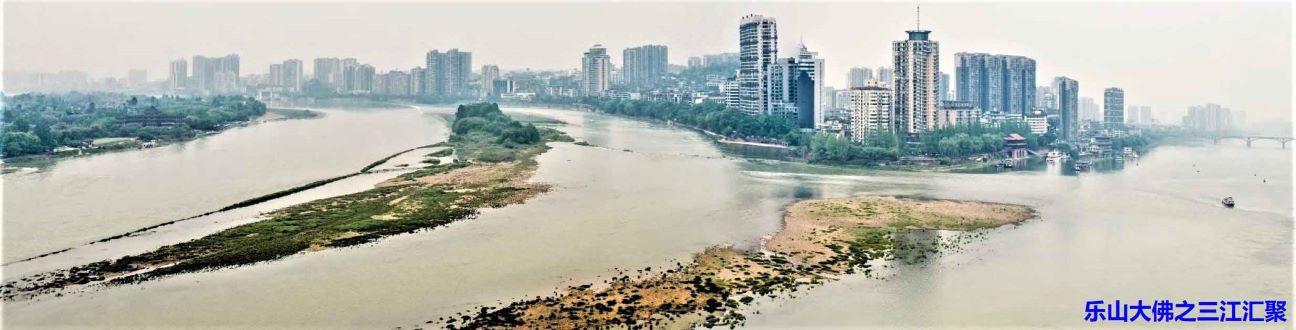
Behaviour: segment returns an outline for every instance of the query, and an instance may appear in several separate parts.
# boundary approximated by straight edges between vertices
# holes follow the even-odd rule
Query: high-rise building
[[[1060,117],[1060,126],[1058,130],[1058,139],[1065,141],[1075,141],[1079,139],[1079,120],[1077,112],[1078,95],[1079,89],[1077,81],[1066,77],[1055,77],[1053,83],[1052,88],[1057,94],[1059,104],[1058,109]]]
[[[271,86],[282,87],[284,82],[283,75],[284,75],[283,64],[281,63],[272,63],[269,67],[267,73],[267,79],[266,83]]]
[[[937,91],[939,68],[939,43],[930,39],[930,30],[908,30],[908,39],[893,42],[893,59],[894,75],[892,87],[894,94],[896,133],[916,133],[936,129],[938,124],[936,114],[938,106]]]
[[[802,128],[812,129],[822,126],[824,113],[822,103],[819,99],[823,93],[823,83],[821,78],[824,67],[824,60],[818,57],[818,53],[809,51],[803,44],[797,57],[781,59],[766,68],[768,85],[766,98],[768,102],[766,113],[787,115],[797,118],[798,126]]]
[[[496,98],[499,96],[499,92],[495,90],[495,81],[500,79],[499,67],[495,65],[484,65],[481,69],[482,98]]]
[[[871,69],[864,67],[857,67],[849,69],[847,87],[851,89],[864,87],[868,81],[873,79],[873,73]]]
[[[766,111],[769,103],[767,91],[769,87],[767,68],[776,61],[778,54],[778,37],[777,24],[775,18],[752,14],[742,18],[739,27],[739,37],[740,63],[738,75],[739,91],[739,103],[736,109],[749,115],[755,115]]]
[[[416,67],[410,70],[410,95],[420,95],[425,94],[426,74],[425,70],[421,67]]]
[[[725,97],[725,104],[727,108],[736,109],[740,105],[739,86],[736,77],[730,77],[725,80],[721,87],[721,92]]]
[[[208,93],[225,93],[237,91],[239,84],[239,58],[237,54],[231,54],[223,57],[193,56],[192,65],[192,87],[198,91]]]
[[[668,48],[663,45],[646,45],[632,48],[628,48],[623,51],[623,65],[621,69],[623,81],[626,85],[636,88],[648,88],[657,83],[659,79],[667,73],[668,59]]]
[[[1036,106],[1043,109],[1048,114],[1056,113],[1057,107],[1057,97],[1055,92],[1048,86],[1037,86],[1036,91]]]
[[[466,52],[455,49],[451,49],[445,52],[434,50],[429,51],[426,55],[425,80],[426,94],[435,97],[448,98],[470,97],[469,78],[471,74],[471,52]]]
[[[332,86],[338,86],[341,79],[342,71],[342,63],[340,59],[336,58],[316,58],[313,63],[313,74],[315,79],[322,83]]]
[[[937,95],[938,101],[944,101],[949,100],[949,83],[950,83],[948,74],[942,72],[939,74]]]
[[[857,142],[863,142],[867,137],[876,133],[894,133],[892,114],[892,89],[879,84],[875,85],[853,88],[846,92],[845,108],[849,117],[850,124],[848,129],[850,140]]]
[[[169,85],[172,90],[181,90],[186,88],[186,86],[188,75],[188,66],[185,59],[181,58],[171,62],[170,66]]]
[[[877,80],[887,84],[893,83],[893,71],[891,67],[884,66],[877,69]]]
[[[581,72],[581,86],[580,90],[584,96],[601,96],[606,95],[610,84],[611,66],[610,57],[607,53],[606,49],[600,44],[596,44],[583,54]]]
[[[341,65],[341,73],[338,79],[339,83],[335,86],[339,92],[350,92],[356,89],[355,82],[357,81],[356,77],[359,64],[355,58],[347,58],[341,60],[340,67]]]
[[[1036,100],[1035,60],[1026,57],[1007,55],[995,55],[980,53],[956,53],[956,88],[958,100],[972,102],[979,108],[988,113],[1028,114],[1035,106]]]
[[[301,90],[304,82],[303,75],[303,65],[301,61],[296,59],[290,59],[283,62],[282,67],[282,82],[281,86],[285,87],[287,90],[296,92]]]
[[[373,84],[375,77],[375,68],[367,64],[358,64],[352,59],[348,59],[343,62],[344,71],[343,74],[344,83],[343,87],[345,92],[353,94],[367,94],[373,92]]]
[[[390,95],[397,96],[405,96],[412,95],[411,84],[411,76],[405,72],[397,70],[392,70],[384,74],[375,75],[373,83],[374,94]]]
[[[1207,132],[1224,132],[1232,130],[1236,125],[1234,115],[1230,109],[1212,103],[1201,106],[1193,106],[1189,107],[1188,112],[1183,119],[1183,126],[1189,129]]]
[[[1124,112],[1125,108],[1124,101],[1124,93],[1122,89],[1113,87],[1104,90],[1104,94],[1103,117],[1104,127],[1111,129],[1117,129],[1123,127],[1124,123]]]
[[[1079,101],[1079,111],[1078,118],[1082,121],[1102,121],[1102,116],[1100,108],[1097,102],[1092,97],[1081,97]]]

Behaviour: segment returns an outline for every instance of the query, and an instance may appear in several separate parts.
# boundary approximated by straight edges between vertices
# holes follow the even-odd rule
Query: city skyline
[[[645,4],[522,4],[506,6],[459,4],[400,4],[367,6],[308,4],[234,4],[208,5],[146,4],[83,5],[7,3],[6,28],[18,32],[50,20],[60,20],[60,27],[40,34],[9,34],[10,46],[6,50],[5,71],[35,71],[82,70],[94,77],[122,77],[131,69],[146,69],[154,82],[164,77],[171,61],[199,54],[239,54],[245,72],[257,73],[289,57],[309,62],[318,57],[357,58],[381,70],[416,68],[427,49],[470,48],[479,62],[499,65],[503,71],[529,69],[576,69],[572,56],[599,42],[611,50],[613,63],[621,63],[620,50],[646,44],[661,44],[671,48],[669,63],[683,66],[691,56],[737,52],[735,27],[742,16],[754,13],[778,19],[782,54],[793,54],[802,42],[827,60],[825,85],[843,89],[849,67],[877,67],[891,62],[888,45],[914,26],[913,4],[879,3],[841,4],[681,4],[682,25],[614,14],[618,12],[652,13],[664,10]],[[1290,40],[1290,12],[1287,4],[1091,4],[925,4],[921,26],[942,43],[942,57],[951,58],[955,52],[1005,53],[1031,57],[1038,62],[1037,85],[1063,75],[1081,82],[1080,96],[1101,97],[1104,87],[1121,86],[1128,92],[1126,103],[1152,106],[1157,117],[1168,118],[1183,113],[1188,106],[1212,102],[1250,113],[1253,118],[1290,118],[1290,43],[1253,43],[1241,36],[1265,34],[1281,40]],[[597,34],[552,34],[563,25],[522,30],[506,28],[476,30],[473,36],[417,34],[426,27],[446,28],[480,19],[500,20],[505,26],[524,25],[571,13],[589,13],[591,21],[605,27]],[[339,20],[318,28],[334,34],[309,29],[316,18],[355,10],[354,17],[377,17],[389,19]],[[277,21],[274,29],[221,25],[220,20],[249,15],[252,21]],[[875,18],[863,29],[848,19],[853,9],[870,10]],[[117,24],[140,13],[158,17],[153,24]],[[88,57],[80,53],[105,48],[121,56]],[[1153,21],[1118,18],[1139,16],[1154,12],[1162,18]],[[1206,25],[1190,19],[1208,13],[1217,19]],[[1206,52],[1187,52],[1202,43],[1219,45]],[[941,72],[953,74],[954,61],[941,61]],[[171,22],[186,22],[185,28],[170,30],[162,28]],[[1243,55],[1254,60],[1226,65],[1221,64]],[[1046,12],[1068,11],[1067,17],[1051,17]],[[136,36],[128,39],[106,37],[104,33]],[[420,15],[429,17],[418,21],[401,18]],[[1190,42],[1175,35],[1193,35]],[[994,19],[993,27],[978,23]],[[533,49],[520,53],[509,49]]]

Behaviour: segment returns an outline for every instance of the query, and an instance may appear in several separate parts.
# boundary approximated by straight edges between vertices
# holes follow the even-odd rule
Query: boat
[[[1005,159],[1000,162],[1000,166],[1004,168],[1014,168],[1015,166],[1015,161],[1012,159]]]
[[[1236,205],[1232,197],[1225,197],[1221,202],[1223,206],[1224,206],[1228,208],[1232,208]]]
[[[1077,171],[1085,171],[1089,169],[1090,165],[1090,161],[1088,160],[1080,160],[1075,162],[1074,166],[1074,170]]]
[[[1063,154],[1061,152],[1054,150],[1055,151],[1050,151],[1046,156],[1046,160],[1050,163],[1054,163],[1063,158]]]

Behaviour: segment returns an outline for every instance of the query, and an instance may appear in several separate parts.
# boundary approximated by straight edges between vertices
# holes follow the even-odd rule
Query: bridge
[[[1270,140],[1275,141],[1281,144],[1282,148],[1286,148],[1287,143],[1292,141],[1295,139],[1291,137],[1259,136],[1247,136],[1232,135],[1228,136],[1217,136],[1213,137],[1214,144],[1218,144],[1220,141],[1233,140],[1245,141],[1247,147],[1251,147],[1253,141],[1262,140]]]

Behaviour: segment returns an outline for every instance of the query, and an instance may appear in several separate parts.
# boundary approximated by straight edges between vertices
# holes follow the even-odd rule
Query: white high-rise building
[[[871,134],[884,132],[889,133],[893,132],[892,117],[892,90],[881,84],[854,88],[844,91],[846,95],[845,108],[850,119],[849,134],[850,140],[856,142],[862,142]]]
[[[303,73],[303,65],[301,61],[296,59],[291,59],[283,62],[282,67],[282,77],[281,86],[290,91],[300,91],[304,82]]]
[[[494,90],[495,81],[500,79],[499,67],[495,65],[486,65],[481,68],[481,75],[482,97],[487,98],[498,97],[498,91]]]
[[[777,59],[778,45],[778,33],[775,18],[754,14],[743,17],[739,27],[740,64],[738,73],[739,93],[739,99],[738,110],[750,115],[755,115],[766,111],[769,102],[766,91],[769,87],[767,68]]]
[[[181,58],[171,62],[170,67],[169,83],[172,90],[178,90],[185,89],[188,76],[188,65],[185,59]]]
[[[609,88],[611,71],[611,60],[605,48],[600,44],[596,44],[586,52],[582,58],[581,79],[581,91],[583,95],[590,96],[605,96]]]
[[[894,75],[892,87],[894,91],[894,98],[897,133],[916,133],[936,129],[938,124],[936,118],[938,105],[939,61],[939,44],[929,39],[930,30],[909,30],[907,40],[893,42]]]

